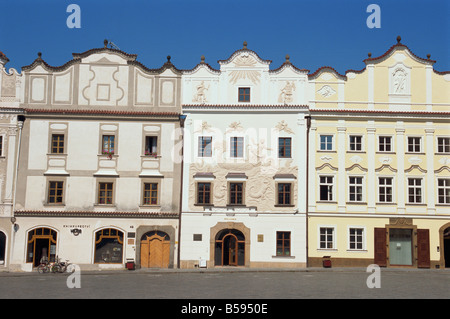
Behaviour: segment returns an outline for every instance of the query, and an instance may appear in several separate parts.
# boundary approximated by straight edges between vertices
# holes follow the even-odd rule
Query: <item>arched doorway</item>
[[[57,233],[55,230],[48,228],[42,227],[31,230],[28,232],[27,251],[27,263],[33,263],[33,267],[37,267],[41,262],[46,260],[51,262],[55,261],[56,253]]]
[[[6,245],[6,236],[1,230],[0,233],[0,266],[3,265],[5,265]]]
[[[245,266],[245,238],[244,234],[240,231],[235,229],[225,229],[217,233],[215,241],[215,266]]]
[[[443,240],[444,258],[444,264],[445,268],[450,268],[450,227],[447,228],[443,230]]]
[[[141,238],[140,246],[141,258],[141,267],[146,268],[168,268],[170,261],[170,238],[168,234],[164,232],[160,231],[151,231],[144,234]]]

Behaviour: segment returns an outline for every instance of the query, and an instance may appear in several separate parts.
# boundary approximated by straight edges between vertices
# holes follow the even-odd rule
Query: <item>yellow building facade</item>
[[[365,68],[361,70],[347,70],[344,76],[330,67],[323,67],[308,76],[309,88],[308,92],[311,121],[309,132],[308,183],[308,267],[322,266],[324,259],[331,259],[332,266],[365,266],[372,264],[389,267],[437,268],[450,267],[450,72],[439,72],[432,67],[436,61],[416,56],[398,37],[397,42],[381,56],[365,58]]]

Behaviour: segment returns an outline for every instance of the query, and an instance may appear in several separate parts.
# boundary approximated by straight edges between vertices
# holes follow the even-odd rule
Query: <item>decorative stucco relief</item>
[[[193,102],[203,103],[202,104],[209,102],[207,100],[206,93],[209,89],[209,84],[207,87],[204,83],[204,81],[202,81],[196,88],[196,92],[194,93]]]
[[[293,166],[293,161],[286,161],[286,165],[270,170],[267,169],[268,163],[263,164],[259,163],[254,164],[250,163],[224,163],[218,164],[196,163],[190,165],[190,172],[191,176],[189,186],[189,205],[192,210],[199,210],[194,205],[196,201],[196,180],[192,177],[197,173],[211,173],[214,175],[212,196],[214,207],[225,207],[228,203],[228,182],[231,181],[225,177],[231,172],[243,172],[247,177],[244,189],[244,203],[246,207],[257,207],[257,211],[274,211],[276,200],[276,183],[274,179],[274,174],[290,174],[297,175],[297,166]],[[297,203],[297,185],[296,180],[293,182],[292,203]],[[281,210],[277,207],[277,211]]]
[[[293,91],[295,91],[295,85],[294,83],[290,81],[286,81],[286,83],[284,87],[281,90],[279,97],[279,102],[282,103],[287,104],[292,102],[293,100]]]
[[[249,53],[245,52],[235,59],[235,66],[239,68],[244,68],[241,70],[232,70],[230,73],[230,81],[233,85],[239,80],[249,78],[253,83],[257,84],[260,80],[261,75],[259,71],[248,69],[254,67],[257,62],[253,57],[251,57]]]
[[[329,97],[335,94],[336,92],[332,87],[328,85],[325,85],[321,87],[317,92],[318,93],[324,97]]]
[[[275,127],[278,132],[284,131],[290,134],[294,134],[294,131],[288,127],[288,124],[283,120],[282,119]]]

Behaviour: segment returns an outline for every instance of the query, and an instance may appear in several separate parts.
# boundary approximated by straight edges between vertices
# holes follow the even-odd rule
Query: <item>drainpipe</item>
[[[181,169],[180,176],[181,174],[180,189],[179,210],[179,215],[178,236],[178,240],[177,261],[177,267],[179,270],[180,266],[180,261],[181,239],[181,218],[182,214],[183,192],[183,183],[184,161],[184,124],[186,119],[186,115],[180,115],[181,140]]]
[[[306,266],[308,269],[309,265],[309,242],[308,238],[309,234],[308,218],[309,202],[309,149],[309,135],[311,123],[311,117],[310,115],[305,117],[307,121],[307,125],[306,144],[306,155],[307,153],[306,160],[306,208],[305,213],[306,217]]]

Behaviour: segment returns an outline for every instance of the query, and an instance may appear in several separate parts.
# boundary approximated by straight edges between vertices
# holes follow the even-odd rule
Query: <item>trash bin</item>
[[[332,266],[331,260],[331,256],[323,256],[323,261],[322,259],[323,267],[326,268],[331,268]]]
[[[135,265],[134,261],[129,261],[127,262],[126,263],[126,268],[129,270],[135,270]]]

